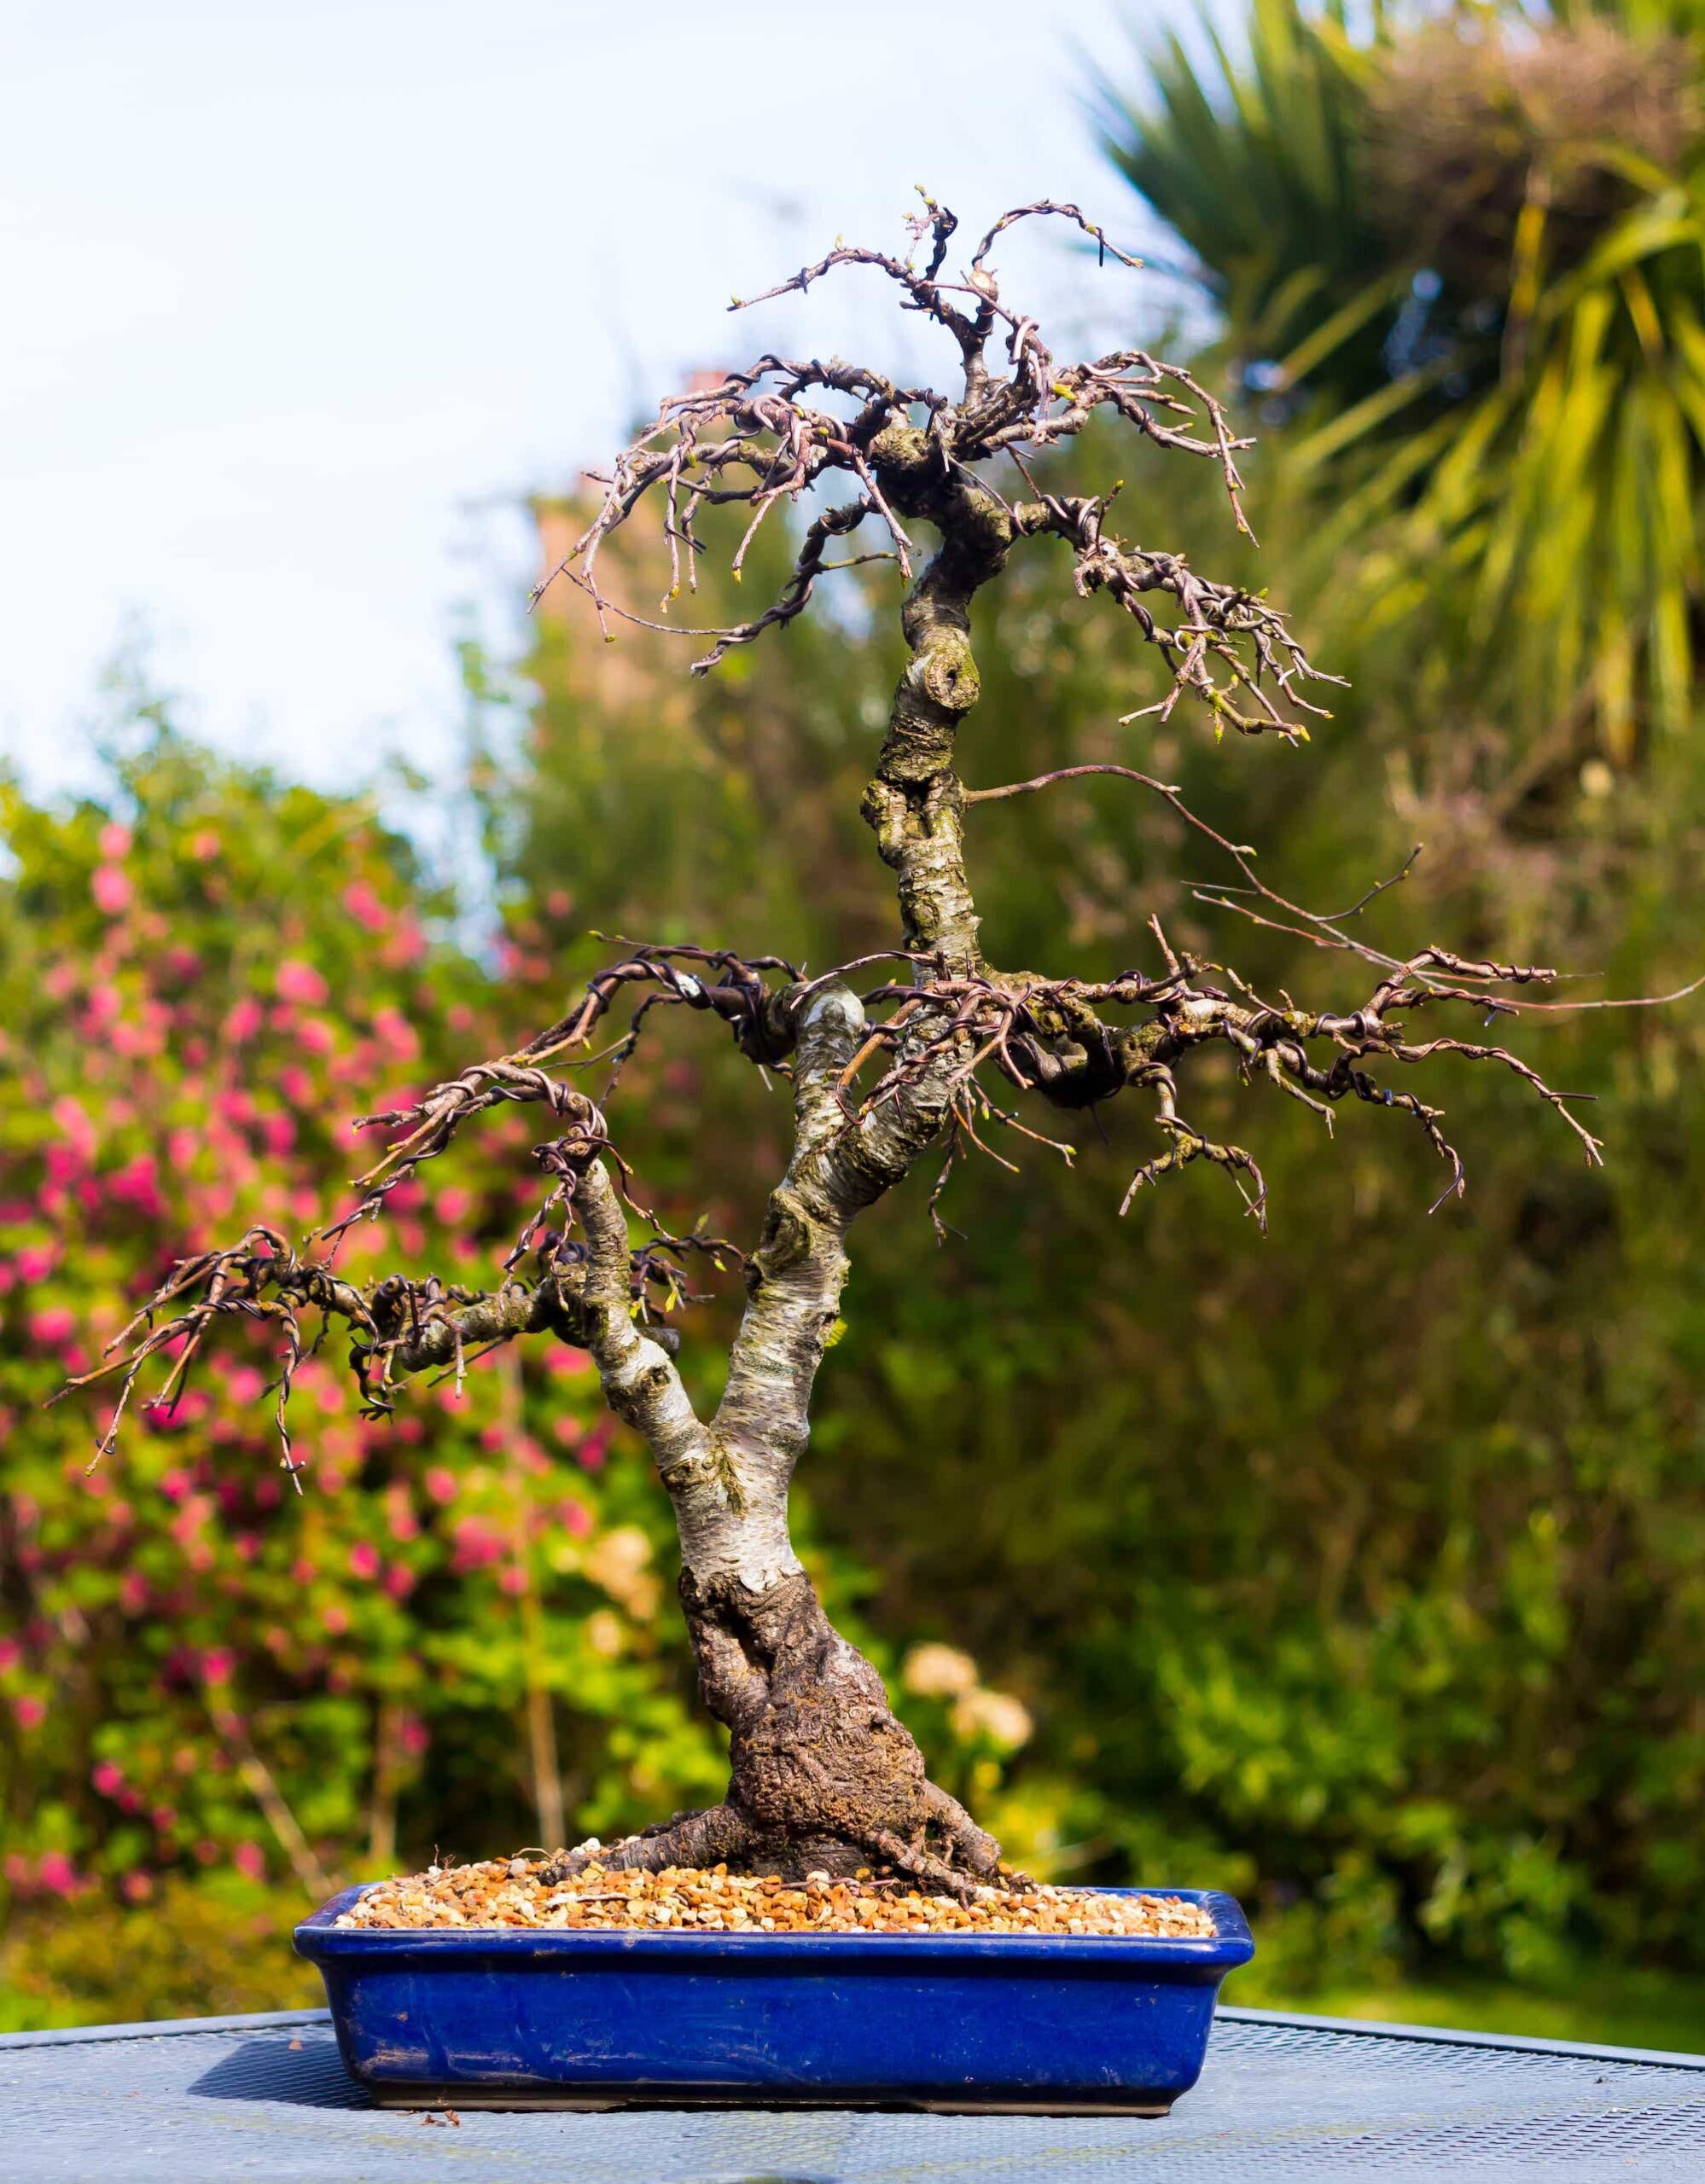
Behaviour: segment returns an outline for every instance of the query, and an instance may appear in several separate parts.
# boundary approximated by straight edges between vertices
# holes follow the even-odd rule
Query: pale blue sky
[[[439,772],[453,765],[459,717],[449,648],[453,603],[475,594],[500,613],[506,573],[531,573],[515,497],[600,459],[625,420],[688,369],[776,341],[826,350],[849,345],[858,310],[879,305],[875,276],[731,322],[727,296],[761,287],[845,234],[893,246],[916,180],[979,224],[1012,200],[1075,195],[1126,235],[1138,232],[1131,195],[1103,167],[1075,105],[1079,76],[1051,12],[1027,0],[870,0],[741,13],[706,4],[448,0],[8,0],[0,65],[0,282],[8,326],[0,357],[0,746],[41,789],[84,776],[89,693],[131,616],[147,621],[158,669],[200,732],[322,781],[358,779],[403,741]],[[1152,316],[1127,274],[1096,273],[1039,235],[1004,261],[1097,334]],[[1155,0],[1087,0],[1070,18],[1087,45],[1124,63],[1126,20],[1156,17]]]

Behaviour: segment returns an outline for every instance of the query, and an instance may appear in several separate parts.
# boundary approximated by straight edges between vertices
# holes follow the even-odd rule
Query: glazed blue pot
[[[1008,1935],[339,1929],[334,1922],[364,1891],[343,1891],[295,1931],[296,1949],[320,1967],[345,2065],[381,2104],[591,2109],[625,2105],[819,2105],[1052,2113],[1163,2114],[1200,2077],[1219,1989],[1226,1972],[1249,1960],[1254,1945],[1239,1905],[1219,1891],[1164,1891],[1207,1908],[1218,1931],[1213,1940]]]

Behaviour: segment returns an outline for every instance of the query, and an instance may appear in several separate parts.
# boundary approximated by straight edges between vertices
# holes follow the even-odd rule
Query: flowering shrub
[[[291,1411],[302,1492],[282,1467],[265,1390],[276,1365],[265,1325],[195,1356],[171,1407],[143,1410],[117,1454],[90,1465],[112,1403],[102,1386],[43,1409],[67,1375],[83,1372],[173,1260],[257,1219],[297,1235],[344,1202],[352,1162],[348,1119],[505,1041],[496,989],[477,965],[423,925],[411,856],[368,808],[220,767],[168,735],[122,768],[113,807],[44,811],[8,789],[0,812],[14,868],[0,897],[0,1063],[9,1086],[0,1130],[0,1426],[7,1456],[0,1527],[0,1900],[11,1916],[0,2022],[184,2007],[182,1967],[152,1995],[114,1963],[110,2007],[97,1971],[79,1986],[65,1929],[168,1900],[200,1930],[273,1936],[336,1882],[439,1846],[463,1856],[577,1828],[630,1825],[720,1784],[658,1574],[667,1509],[637,1457],[617,1451],[586,1359],[565,1349],[490,1359],[456,1386],[422,1387],[390,1424],[364,1421],[333,1357],[306,1362]],[[363,1276],[395,1257],[487,1283],[515,1230],[518,1130],[495,1128],[439,1182],[407,1190],[394,1230],[355,1229],[340,1262]],[[244,1995],[259,2005],[294,1990],[277,1941],[254,1954]]]
[[[113,1407],[108,1382],[43,1407],[99,1354],[176,1260],[263,1221],[293,1238],[352,1204],[351,1117],[392,1104],[555,1014],[564,993],[560,954],[522,909],[498,939],[497,977],[451,941],[406,845],[369,807],[221,765],[165,732],[119,768],[110,801],[53,812],[0,787],[0,825],[13,869],[0,886],[0,1428],[6,1450],[0,1531],[0,2026],[279,2006],[315,1992],[287,1944],[294,1920],[343,1881],[428,1859],[614,1833],[719,1793],[724,1776],[671,1599],[674,1544],[667,1504],[634,1443],[617,1435],[582,1352],[528,1345],[470,1363],[465,1383],[411,1384],[393,1420],[365,1420],[335,1351],[303,1362],[289,1411],[298,1479],[282,1466],[271,1394],[280,1345],[264,1322],[187,1358],[173,1400],[134,1415],[116,1452],[94,1461]],[[387,1226],[357,1225],[340,1247],[340,1269],[363,1281],[397,1263],[489,1287],[538,1188],[519,1112],[392,1194]],[[971,1718],[941,1724],[949,1764],[992,1781],[1014,1730]]]

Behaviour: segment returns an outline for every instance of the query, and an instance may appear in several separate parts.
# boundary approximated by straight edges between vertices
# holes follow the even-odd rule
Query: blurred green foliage
[[[1590,1953],[1699,1961],[1702,1613],[1698,1287],[1690,1205],[1701,1177],[1689,1100],[1702,1037],[1697,1009],[1525,1022],[1519,1042],[1554,1080],[1609,1098],[1610,1168],[1584,1173],[1568,1136],[1510,1079],[1464,1069],[1433,1082],[1469,1162],[1469,1199],[1426,1217],[1440,1183],[1424,1146],[1372,1111],[1346,1118],[1335,1143],[1299,1108],[1222,1077],[1196,1095],[1205,1127],[1254,1145],[1271,1182],[1273,1234],[1263,1243],[1224,1186],[1173,1182],[1114,1218],[1126,1178],[1156,1142],[1134,1100],[1082,1128],[1075,1173],[1032,1150],[1021,1178],[962,1170],[943,1209],[963,1235],[935,1254],[917,1187],[868,1217],[801,1483],[825,1525],[880,1577],[868,1612],[892,1636],[954,1638],[1033,1711],[1039,1730],[1007,1786],[981,1802],[1015,1854],[1058,1875],[1214,1880],[1254,1900],[1264,1952],[1245,1996],[1370,1990],[1402,1969],[1453,1965],[1565,1992]],[[1366,914],[1382,945],[1448,942],[1607,967],[1618,990],[1659,990],[1697,967],[1672,905],[1700,846],[1700,801],[1684,758],[1643,779],[1551,771],[1523,793],[1506,723],[1414,674],[1452,609],[1388,649],[1319,591],[1296,602],[1319,653],[1355,688],[1307,752],[1115,724],[1156,692],[1139,642],[1061,588],[1045,555],[1016,562],[973,631],[986,694],[963,738],[972,786],[1138,752],[1301,900],[1350,902],[1423,834],[1431,846],[1412,878]],[[818,967],[887,937],[888,903],[857,804],[896,662],[880,578],[853,608],[739,658],[734,679],[689,684],[661,639],[624,640],[611,671],[569,618],[542,625],[519,764],[492,770],[499,851],[579,964],[585,905],[624,932],[783,950]],[[1365,997],[1355,969],[1203,910],[1180,881],[1219,878],[1160,808],[1094,781],[974,814],[970,868],[995,961],[1102,975],[1143,954],[1151,909],[1175,940],[1323,1007]],[[648,1162],[715,1176],[719,1223],[750,1223],[780,1147],[779,1093],[704,1051],[701,1026],[670,1021],[660,1035],[695,1098],[646,1115]],[[1130,500],[1214,575],[1240,566],[1212,474],[1117,453]],[[1256,465],[1265,570],[1282,580],[1312,504],[1279,470]],[[733,612],[707,570],[704,623]]]
[[[1525,1019],[1516,1042],[1554,1083],[1603,1097],[1611,1165],[1597,1174],[1513,1080],[1464,1066],[1430,1078],[1469,1166],[1469,1201],[1426,1215],[1439,1185],[1423,1145],[1365,1112],[1329,1141],[1301,1110],[1222,1077],[1198,1094],[1202,1127],[1254,1146],[1272,1184],[1273,1236],[1262,1244],[1214,1178],[1170,1182],[1114,1220],[1126,1177],[1156,1146],[1134,1101],[1084,1127],[1073,1175],[1033,1152],[1021,1179],[960,1171],[944,1210],[964,1233],[935,1263],[918,1201],[881,1206],[864,1233],[804,1484],[833,1532],[882,1578],[869,1612],[889,1632],[957,1637],[1033,1711],[1039,1734],[987,1812],[1018,1854],[1060,1874],[1213,1878],[1255,1899],[1265,1948],[1245,1995],[1369,1992],[1401,1972],[1505,1980],[1566,1996],[1589,1961],[1700,1966],[1705,1610],[1698,1246],[1699,1006]],[[1629,630],[1634,672],[1614,721],[1599,703],[1607,625],[1591,622],[1575,654],[1548,584],[1580,575],[1572,543],[1626,487],[1574,479],[1588,513],[1539,525],[1517,619],[1568,688],[1522,674],[1481,629],[1487,562],[1418,531],[1419,477],[1344,521],[1343,496],[1419,435],[1394,404],[1376,449],[1366,413],[1330,463],[1318,436],[1394,376],[1388,328],[1350,382],[1342,284],[1414,293],[1410,241],[1365,224],[1347,269],[1329,191],[1367,200],[1362,121],[1312,157],[1297,116],[1336,68],[1362,98],[1413,28],[1379,28],[1378,49],[1262,0],[1248,38],[1230,35],[1176,166],[1207,212],[1137,176],[1202,258],[1226,328],[1220,358],[1274,414],[1250,470],[1260,555],[1237,543],[1208,467],[1091,441],[1065,469],[1079,491],[1126,477],[1120,526],[1215,574],[1269,584],[1349,691],[1306,753],[1116,722],[1160,694],[1136,640],[1062,588],[1045,547],[1017,559],[973,630],[985,696],[963,740],[974,787],[1079,760],[1129,758],[1168,778],[1297,900],[1347,903],[1425,839],[1415,874],[1365,914],[1381,945],[1446,944],[1601,973],[1587,995],[1659,993],[1696,974],[1702,769],[1656,653],[1657,615]],[[518,885],[558,909],[564,948],[590,907],[625,932],[783,950],[818,967],[888,938],[890,907],[857,806],[895,671],[893,576],[858,574],[842,605],[695,685],[660,637],[593,650],[572,603],[539,630],[519,765],[493,765],[496,850]],[[1365,994],[1352,967],[1202,909],[1183,883],[1225,876],[1125,785],[1090,781],[974,813],[969,853],[989,953],[1001,965],[1104,975],[1143,955],[1150,910],[1185,944],[1312,1005],[1351,1007]],[[711,1156],[752,1215],[778,1142],[762,1087],[724,1070],[664,1141],[684,1167]],[[1482,265],[1492,377],[1438,389],[1426,421],[1434,459],[1499,379],[1497,339],[1521,265]],[[1262,384],[1260,316],[1312,252],[1284,337],[1313,343],[1326,385]],[[1653,516],[1636,540],[1692,613],[1693,549]],[[1246,141],[1258,132],[1305,200],[1291,221]],[[1693,293],[1657,286],[1653,304],[1680,355]],[[707,554],[695,620],[736,619]],[[1159,133],[1152,81],[1130,131],[1132,172]],[[1276,260],[1245,280],[1231,235],[1239,222]],[[783,547],[773,540],[745,589],[780,582]],[[1482,483],[1500,511],[1520,486],[1494,466]]]
[[[1252,0],[1234,29],[1202,8],[1191,36],[1146,40],[1136,89],[1100,87],[1097,113],[1111,157],[1187,247],[1196,277],[1226,317],[1230,361],[1288,427],[1291,474],[1318,474],[1322,521],[1310,550],[1359,591],[1359,611],[1388,629],[1405,621],[1420,593],[1447,583],[1464,609],[1454,657],[1533,718],[1580,712],[1614,762],[1626,761],[1645,730],[1680,732],[1691,718],[1702,567],[1701,489],[1705,475],[1705,113],[1700,96],[1698,0],[1567,0],[1547,15],[1500,0],[1460,0],[1442,9]]]

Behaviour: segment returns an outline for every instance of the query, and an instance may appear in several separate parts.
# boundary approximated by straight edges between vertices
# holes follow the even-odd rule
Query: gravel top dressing
[[[874,1879],[833,1880],[821,1874],[800,1882],[730,1874],[723,1865],[705,1870],[673,1867],[656,1873],[610,1871],[593,1862],[570,1880],[548,1882],[549,1860],[518,1857],[423,1872],[380,1884],[335,1922],[340,1928],[404,1930],[492,1928],[896,1933],[914,1931],[1158,1937],[1184,1940],[1213,1939],[1216,1927],[1202,1908],[1174,1897],[1114,1895],[1050,1886],[979,1887],[963,1902],[952,1896],[922,1892],[907,1883]]]

